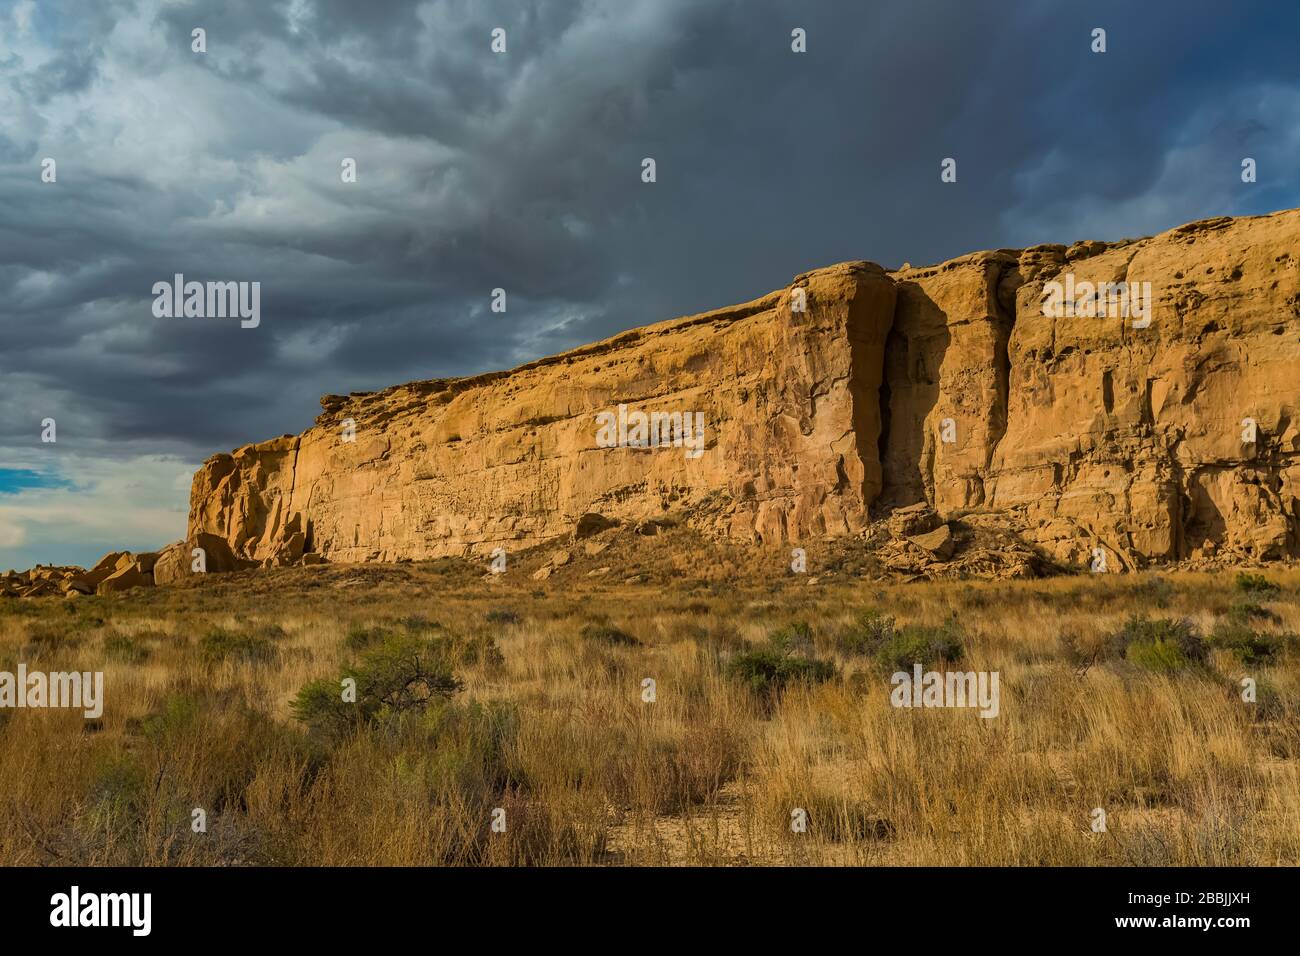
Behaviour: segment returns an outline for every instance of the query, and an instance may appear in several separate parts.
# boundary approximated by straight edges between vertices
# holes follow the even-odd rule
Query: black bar
[[[7,942],[40,937],[118,942],[293,943],[374,944],[423,938],[429,947],[464,946],[476,937],[494,947],[504,934],[532,947],[582,939],[608,949],[639,948],[657,937],[665,946],[714,938],[721,942],[806,936],[810,942],[843,932],[866,942],[891,938],[916,944],[977,939],[1018,941],[1112,939],[1185,942],[1195,937],[1231,945],[1261,931],[1269,936],[1294,929],[1297,870],[1248,868],[968,869],[649,869],[95,869],[0,869],[0,912]],[[82,905],[90,894],[149,893],[149,936],[137,937],[131,927],[53,927],[53,898],[77,886]],[[1151,925],[1120,925],[1120,921],[1148,918]]]

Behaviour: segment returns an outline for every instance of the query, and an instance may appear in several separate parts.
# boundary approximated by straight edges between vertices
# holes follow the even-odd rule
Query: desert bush
[[[425,635],[444,632],[445,628],[440,622],[427,618],[421,615],[410,615],[400,619],[396,622],[397,626],[408,634],[417,635]]]
[[[866,608],[858,613],[852,626],[838,636],[836,644],[838,649],[846,653],[860,655],[872,655],[894,638],[897,629],[894,618],[874,608]]]
[[[481,666],[490,669],[500,668],[504,663],[504,656],[497,646],[492,634],[483,631],[465,635],[448,635],[435,639],[431,642],[437,650],[443,662],[450,668]]]
[[[1149,601],[1158,609],[1166,609],[1169,605],[1176,592],[1174,585],[1163,577],[1153,576],[1143,579],[1134,589],[1134,596],[1144,601]]]
[[[217,627],[209,631],[199,642],[199,655],[204,662],[210,665],[226,661],[254,664],[269,663],[277,658],[277,649],[270,635],[275,633],[264,629],[253,631],[232,631]]]
[[[203,710],[203,704],[199,695],[180,690],[169,693],[158,708],[142,718],[135,718],[127,722],[127,731],[158,743],[173,742],[200,727]]]
[[[955,615],[950,616],[942,625],[934,626],[911,624],[899,628],[894,617],[873,608],[866,608],[858,613],[852,625],[838,636],[835,646],[842,652],[871,658],[880,669],[891,671],[910,668],[914,663],[930,664],[939,661],[956,661],[963,655],[962,634]]]
[[[583,640],[610,645],[635,646],[641,643],[631,635],[607,622],[588,622],[581,627],[580,634]]]
[[[27,648],[29,652],[49,652],[74,649],[79,646],[83,639],[74,622],[66,622],[41,621],[32,624],[27,630]]]
[[[963,655],[963,636],[955,615],[940,625],[910,625],[882,633],[882,641],[870,652],[881,668],[888,671],[908,670],[916,663],[929,665],[960,660]]]
[[[393,636],[395,632],[393,628],[380,625],[367,626],[353,623],[349,628],[341,643],[342,648],[348,652],[355,653],[380,643]]]
[[[800,649],[811,643],[811,633],[806,624],[794,624],[780,629],[771,634],[766,645],[736,654],[726,664],[726,675],[731,679],[739,681],[760,697],[773,701],[790,685],[796,683],[814,684],[823,682],[835,676],[837,670],[832,662],[815,659]]]
[[[447,665],[445,648],[440,641],[423,640],[411,635],[389,636],[381,644],[366,651],[355,667],[345,668],[337,680],[317,679],[303,687],[291,703],[292,714],[320,736],[334,738],[359,724],[414,710],[423,710],[435,701],[449,699],[463,687]],[[344,700],[344,687],[347,680],[355,681],[355,701]]]
[[[519,624],[521,620],[520,615],[514,611],[509,609],[495,608],[488,611],[485,617],[486,622],[493,625],[510,626]]]
[[[150,650],[138,637],[120,632],[114,632],[105,637],[103,643],[104,653],[110,658],[127,663],[141,663],[150,656]]]
[[[1259,596],[1274,594],[1280,591],[1280,586],[1259,574],[1242,571],[1237,574],[1235,585],[1236,589],[1244,593]]]
[[[1229,618],[1216,623],[1208,638],[1209,646],[1227,651],[1241,664],[1252,665],[1271,663],[1282,651],[1291,635],[1277,635],[1256,631],[1241,620]]]
[[[1120,630],[1111,635],[1108,642],[1111,652],[1138,666],[1157,671],[1170,672],[1205,663],[1207,658],[1207,648],[1202,638],[1190,621],[1169,618],[1147,619],[1134,615],[1129,618]]]
[[[1227,615],[1230,621],[1245,624],[1252,620],[1263,620],[1275,623],[1281,623],[1281,615],[1262,606],[1252,599],[1234,603],[1227,609]]]
[[[810,625],[803,621],[794,621],[778,627],[768,634],[768,644],[772,649],[810,657],[814,656],[816,645],[813,631]]]

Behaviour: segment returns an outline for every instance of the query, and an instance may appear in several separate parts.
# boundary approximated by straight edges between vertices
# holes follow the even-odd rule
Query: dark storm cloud
[[[38,469],[40,419],[60,419],[60,453],[104,461],[162,454],[192,464],[211,452],[306,426],[321,394],[503,367],[624,329],[760,295],[803,270],[845,259],[929,262],[981,248],[1145,234],[1205,215],[1260,212],[1297,204],[1297,15],[1271,3],[863,3],[649,0],[387,3],[338,0],[82,3],[19,3],[0,29],[0,405],[0,451]],[[154,319],[150,287],[180,271],[188,278],[262,282],[262,326],[248,331],[229,321]],[[1247,187],[1237,175],[1243,154],[1259,160],[1260,183]],[[492,288],[509,292],[507,315],[487,310]],[[807,29],[808,54],[790,53],[790,29]],[[939,161],[957,158],[958,183],[940,183]],[[339,182],[341,158],[358,160],[358,183]],[[58,184],[40,183],[40,160],[58,160]],[[489,32],[506,28],[509,53],[491,54]],[[639,182],[644,156],[658,161],[658,183]],[[1091,29],[1106,28],[1108,53],[1089,51]],[[193,28],[207,29],[208,54],[190,52]]]

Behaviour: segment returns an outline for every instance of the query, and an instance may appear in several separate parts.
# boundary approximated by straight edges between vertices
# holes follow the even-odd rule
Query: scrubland
[[[1300,862],[1300,570],[1068,576],[1036,580],[888,583],[845,555],[809,557],[831,563],[831,573],[789,574],[780,553],[729,556],[673,534],[567,563],[544,581],[533,580],[527,557],[500,576],[462,559],[384,566],[330,566],[211,575],[190,585],[102,597],[0,601],[0,670],[104,671],[105,712],[95,721],[69,709],[0,709],[0,865],[1294,865]],[[974,708],[894,708],[889,674],[916,661],[929,668],[999,673],[1000,714],[984,720]]]

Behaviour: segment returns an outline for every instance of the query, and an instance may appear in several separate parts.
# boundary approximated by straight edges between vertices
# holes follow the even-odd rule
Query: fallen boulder
[[[609,528],[615,527],[618,522],[598,513],[592,512],[586,512],[578,518],[573,534],[574,541],[582,540],[595,535]]]
[[[154,577],[137,569],[132,563],[114,573],[99,583],[96,589],[96,593],[101,596],[124,591],[137,587],[154,587]]]
[[[159,552],[152,568],[154,584],[169,585],[185,580],[198,573],[224,573],[238,570],[251,565],[235,557],[226,540],[214,534],[200,533],[188,539],[174,543]],[[196,550],[203,551],[202,571],[195,570]]]
[[[936,558],[945,561],[952,556],[955,543],[950,527],[946,524],[941,524],[936,528],[925,533],[911,536],[907,540],[928,552]]]

